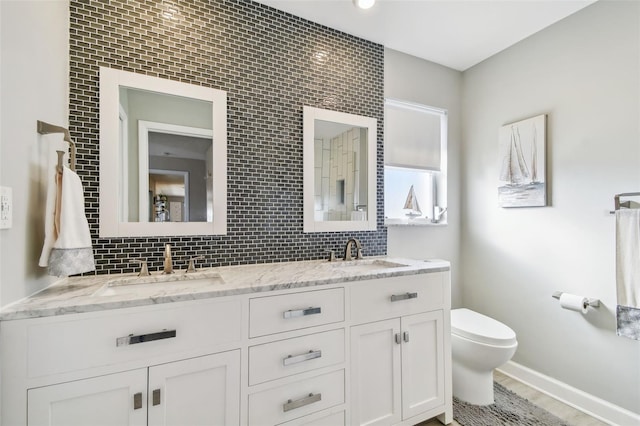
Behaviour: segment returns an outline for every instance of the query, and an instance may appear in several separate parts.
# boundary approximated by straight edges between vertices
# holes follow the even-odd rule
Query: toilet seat
[[[511,346],[517,344],[516,335],[514,331],[504,324],[494,319],[465,308],[451,310],[451,328],[452,334],[477,342],[498,346]]]

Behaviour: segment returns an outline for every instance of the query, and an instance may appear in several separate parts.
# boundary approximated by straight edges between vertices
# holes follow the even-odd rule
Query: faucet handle
[[[335,255],[335,251],[333,250],[326,250],[326,251],[328,254],[328,261],[331,262],[335,261],[336,260]]]
[[[147,260],[140,258],[138,259],[132,259],[131,262],[140,264],[141,265],[140,270],[138,274],[138,276],[149,276],[150,274],[148,270],[147,261]]]
[[[188,260],[188,266],[186,272],[187,273],[189,273],[196,272],[195,263],[196,260],[202,260],[205,258],[204,255],[198,255],[200,256],[193,257]]]

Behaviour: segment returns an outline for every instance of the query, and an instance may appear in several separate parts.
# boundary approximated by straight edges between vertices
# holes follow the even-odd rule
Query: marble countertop
[[[419,260],[385,257],[376,257],[358,260],[329,262],[320,260],[246,265],[210,268],[180,277],[184,270],[169,276],[153,272],[150,277],[138,277],[134,274],[100,275],[65,278],[29,297],[9,305],[0,310],[1,321],[79,313],[217,297],[332,284],[353,281],[445,271],[450,269],[449,262],[442,260]]]

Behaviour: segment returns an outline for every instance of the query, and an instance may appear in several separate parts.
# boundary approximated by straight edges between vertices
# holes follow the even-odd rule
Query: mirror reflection
[[[206,201],[211,199],[212,189],[212,166],[211,161],[212,139],[152,132],[149,135],[149,144],[148,197],[144,207],[148,214],[148,220],[154,222],[190,222],[212,221],[212,205]]]
[[[304,232],[318,232],[372,230],[376,230],[376,163],[377,151],[376,146],[377,120],[373,118],[305,106],[303,112],[304,166]]]
[[[123,151],[122,166],[124,183],[122,196],[123,204],[121,220],[131,222],[199,222],[212,220],[212,205],[206,202],[212,198],[212,174],[212,103],[199,100],[121,86],[119,90],[119,109],[126,118],[122,122],[126,127],[122,133],[120,143]],[[176,195],[177,187],[175,182],[180,179],[182,196]],[[153,176],[149,170],[156,170]],[[174,181],[173,185],[166,184]]]
[[[323,120],[315,120],[314,129],[314,217],[316,221],[336,221],[355,220],[362,221],[367,219],[367,166],[366,162],[367,154],[367,128]]]

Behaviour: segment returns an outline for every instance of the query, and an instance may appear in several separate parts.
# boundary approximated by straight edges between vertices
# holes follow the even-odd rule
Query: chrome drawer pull
[[[322,356],[321,350],[315,351],[311,350],[307,353],[294,356],[290,355],[283,359],[283,365],[286,366],[319,358]]]
[[[418,292],[412,293],[406,292],[408,293],[396,295],[392,295],[390,299],[391,301],[392,302],[404,300],[413,299],[418,298]]]
[[[290,310],[283,312],[283,317],[286,319],[317,314],[321,314],[321,307],[310,307],[306,309]]]
[[[161,401],[161,390],[159,389],[154,389],[152,393],[152,405],[155,406],[160,405]]]
[[[321,401],[321,393],[316,394],[310,393],[308,396],[295,401],[289,400],[283,406],[283,411],[285,412],[305,406],[316,402]]]
[[[177,334],[175,330],[164,330],[160,332],[138,335],[134,335],[132,334],[128,336],[122,337],[116,339],[116,346],[123,346],[142,343],[151,341],[171,338],[175,338]]]

